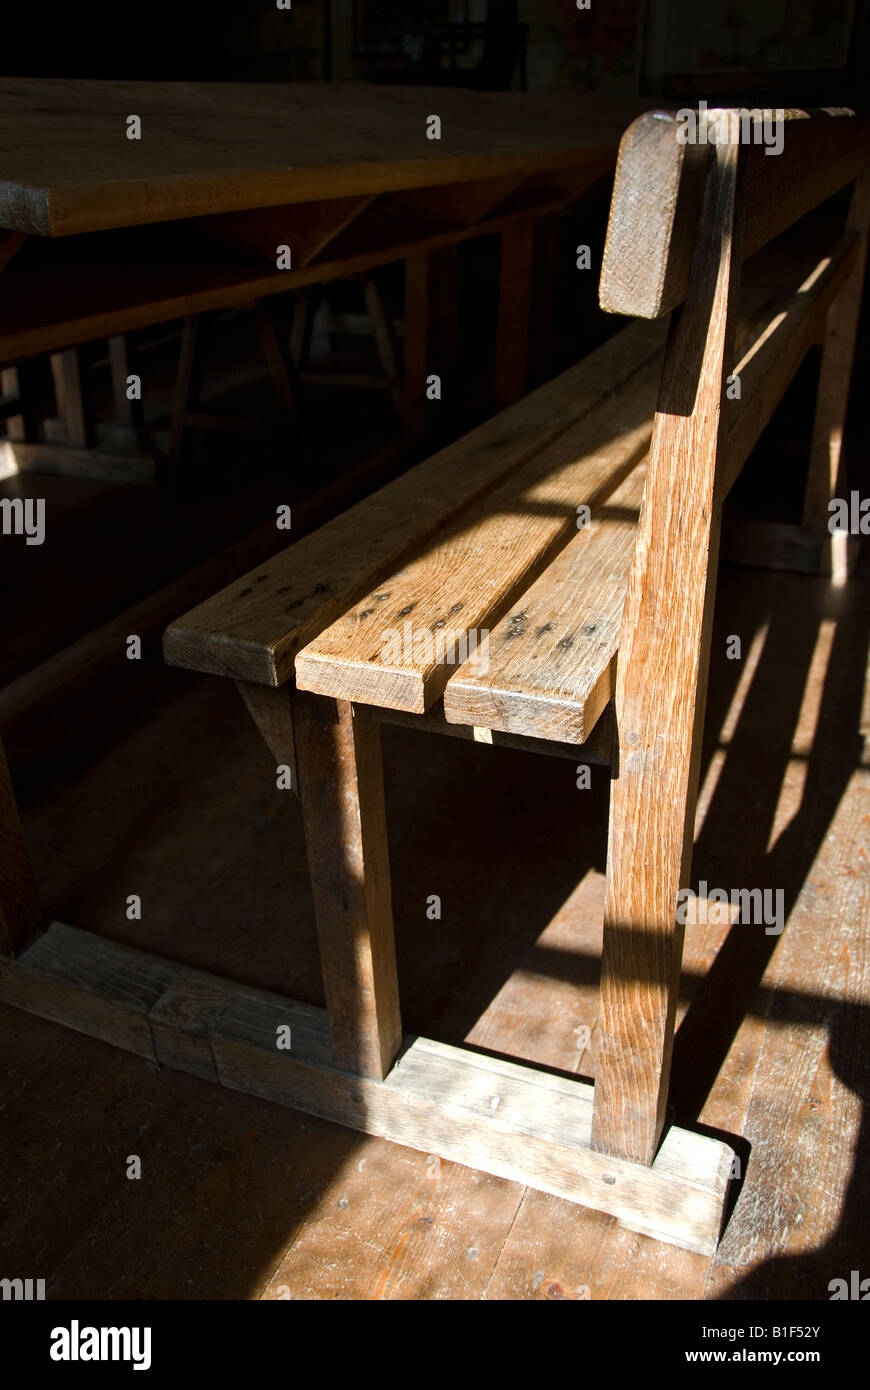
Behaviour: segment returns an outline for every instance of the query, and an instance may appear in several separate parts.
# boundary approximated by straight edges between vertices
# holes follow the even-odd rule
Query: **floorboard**
[[[674,1075],[675,1118],[743,1137],[744,1181],[714,1261],[629,1233],[601,1214],[146,1064],[9,1008],[0,1009],[0,1036],[7,1061],[0,1089],[5,1144],[0,1157],[0,1244],[4,1268],[47,1279],[50,1297],[583,1300],[826,1296],[828,1280],[860,1266],[861,1212],[867,1197],[868,928],[870,895],[867,642],[870,577],[865,569],[838,600],[821,580],[723,570],[693,875],[714,884],[782,887],[788,922],[781,937],[724,922],[687,930]],[[274,768],[230,683],[155,669],[145,699],[106,733],[94,711],[68,711],[70,754],[48,767],[26,762],[13,770],[24,791],[25,828],[50,914],[191,964],[319,1003],[322,997],[297,802],[274,788]],[[389,728],[383,731],[400,972],[407,1028],[594,1077],[606,780],[578,790],[572,764]],[[742,634],[744,662],[725,660],[726,636]],[[142,895],[142,920],[126,920],[127,894]],[[142,1178],[125,1176],[130,1154],[142,1157]],[[426,918],[431,893],[441,896],[441,919]]]

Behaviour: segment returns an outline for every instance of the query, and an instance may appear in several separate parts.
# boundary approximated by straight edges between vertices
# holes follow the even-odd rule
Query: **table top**
[[[464,90],[341,83],[247,84],[0,78],[0,228],[49,237],[260,207],[431,186],[510,174],[533,174],[614,155],[622,132],[643,104],[572,93],[483,93]],[[440,116],[441,140],[427,139],[427,117]],[[127,116],[141,118],[141,139],[127,139]]]

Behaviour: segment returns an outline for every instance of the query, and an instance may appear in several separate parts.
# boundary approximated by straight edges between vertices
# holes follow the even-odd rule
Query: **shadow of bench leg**
[[[0,955],[11,957],[18,955],[40,935],[42,924],[42,915],[38,899],[35,879],[23,835],[19,816],[3,747],[0,742]]]
[[[353,711],[351,704],[296,692],[293,697],[293,716],[299,786],[334,1059],[337,1068],[379,1080],[386,1075],[399,1048],[402,1036],[396,970],[379,725],[372,717]]]

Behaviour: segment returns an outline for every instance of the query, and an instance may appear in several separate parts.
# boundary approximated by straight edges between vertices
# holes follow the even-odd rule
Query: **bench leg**
[[[4,750],[0,742],[0,955],[10,957],[18,956],[41,933],[42,917],[33,870],[25,843]]]
[[[298,691],[293,698],[293,718],[300,794],[334,1059],[337,1068],[374,1079],[386,1076],[402,1041],[391,901],[379,725],[371,716],[354,709],[349,702],[332,701]]]
[[[0,370],[0,395],[12,398],[7,407],[11,410],[18,407],[18,413],[6,415],[6,429],[7,439],[11,441],[32,442],[37,438],[37,416],[33,405],[34,395],[31,381],[34,363],[27,361]]]
[[[87,392],[83,377],[79,350],[74,348],[51,354],[50,361],[54,382],[58,413],[62,426],[63,443],[73,447],[90,448],[95,442],[95,427],[92,403]]]

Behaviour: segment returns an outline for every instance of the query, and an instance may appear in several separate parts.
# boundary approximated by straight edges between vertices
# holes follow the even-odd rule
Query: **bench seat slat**
[[[478,672],[470,661],[463,664],[448,683],[443,703],[447,721],[578,744],[584,744],[615,691],[616,658],[624,602],[646,472],[645,461],[632,471],[589,526],[578,533],[490,635],[488,668]]]
[[[441,696],[452,672],[464,657],[459,643],[466,634],[470,648],[481,629],[491,628],[577,532],[577,506],[599,506],[648,449],[661,365],[658,357],[619,392],[615,393],[463,517],[452,532],[386,579],[298,654],[296,665],[298,687],[316,693],[421,714]]]
[[[280,686],[292,676],[295,653],[344,612],[361,595],[396,570],[397,565],[553,441],[661,353],[664,342],[663,324],[632,324],[561,375],[494,417],[179,618],[164,636],[164,657],[169,664],[269,685]]]

